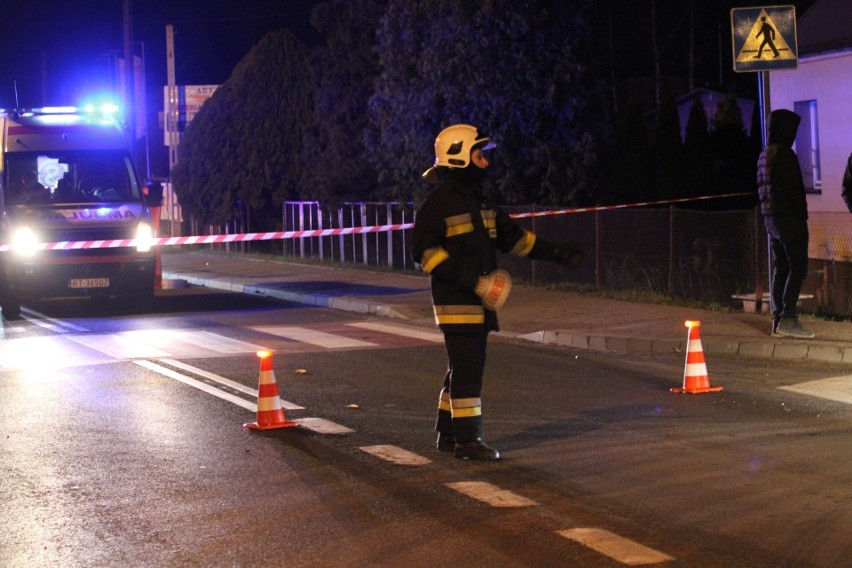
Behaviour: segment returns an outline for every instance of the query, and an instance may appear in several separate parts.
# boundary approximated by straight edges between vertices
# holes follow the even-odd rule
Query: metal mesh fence
[[[611,289],[645,291],[680,299],[755,309],[768,308],[766,297],[769,274],[768,243],[762,219],[756,210],[700,211],[677,207],[657,208],[599,209],[601,210],[520,218],[518,224],[553,242],[573,242],[587,253],[582,265],[571,270],[549,262],[524,260],[504,255],[499,262],[518,280],[537,285],[572,283]],[[809,272],[802,291],[801,312],[838,317],[852,317],[852,220],[847,213],[814,212],[808,221],[811,234]],[[304,238],[284,241],[284,254],[398,269],[417,268],[410,256],[410,230],[397,230],[370,234]],[[376,226],[412,223],[415,215],[411,204],[387,203],[349,203],[328,212],[312,201],[285,204],[285,230],[302,230]],[[509,214],[536,213],[536,207],[506,207]]]
[[[556,242],[574,242],[586,251],[586,260],[579,270],[566,270],[551,263],[512,260],[514,272],[525,274],[532,283],[580,282],[606,288],[645,290],[669,296],[712,302],[728,302],[732,295],[755,291],[755,284],[765,271],[764,263],[765,252],[754,245],[757,237],[753,211],[702,212],[667,208],[663,209],[632,209],[610,210],[519,220],[522,225],[544,238]]]

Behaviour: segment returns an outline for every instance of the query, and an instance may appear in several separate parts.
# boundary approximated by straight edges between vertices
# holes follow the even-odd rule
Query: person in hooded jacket
[[[499,330],[497,312],[505,301],[511,288],[511,277],[497,267],[497,251],[534,259],[552,260],[573,267],[581,262],[584,254],[575,246],[553,244],[520,227],[504,210],[480,192],[479,188],[490,162],[484,152],[496,146],[475,127],[467,124],[457,124],[441,130],[435,141],[435,164],[423,174],[425,180],[435,186],[416,213],[411,255],[430,276],[433,307],[436,321],[444,336],[448,365],[439,399],[436,428],[438,450],[452,453],[459,459],[500,460],[500,452],[484,442],[481,397],[488,333]]]
[[[852,212],[852,154],[850,154],[847,163],[843,178],[841,195],[849,211]]]
[[[760,207],[769,239],[773,267],[770,285],[770,304],[772,316],[772,335],[802,338],[814,338],[814,333],[802,327],[798,320],[797,305],[802,284],[807,274],[809,237],[807,221],[808,217],[806,194],[799,161],[792,148],[801,119],[796,113],[785,109],[770,112],[768,132],[768,143],[759,156],[757,171],[757,179]]]

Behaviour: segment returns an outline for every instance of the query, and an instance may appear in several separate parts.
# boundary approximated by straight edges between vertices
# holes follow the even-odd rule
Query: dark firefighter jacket
[[[758,162],[757,181],[761,212],[764,216],[787,217],[807,220],[807,200],[798,158],[792,148],[801,118],[792,111],[782,109],[771,112],[767,145],[761,153]]]
[[[497,251],[523,257],[559,260],[560,248],[540,238],[516,224],[506,212],[488,198],[449,175],[427,198],[417,213],[413,235],[412,253],[414,258],[431,277],[432,300],[437,324],[446,333],[482,330],[494,331],[499,329],[495,312],[485,308],[474,290],[479,277],[497,269]]]

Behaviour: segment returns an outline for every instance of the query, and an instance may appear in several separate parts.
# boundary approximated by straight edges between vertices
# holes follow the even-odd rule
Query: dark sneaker
[[[500,460],[500,452],[489,446],[480,438],[471,442],[463,443],[456,443],[454,449],[454,457],[461,459],[467,459],[489,461]]]
[[[773,337],[780,337],[777,332],[778,326],[781,320],[773,318],[772,321],[772,327],[771,334],[769,334]]]
[[[442,452],[451,452],[455,450],[456,442],[454,436],[450,434],[439,433],[436,444],[438,450]]]
[[[782,319],[776,330],[776,336],[806,339],[810,339],[815,337],[814,333],[803,328],[797,319]]]

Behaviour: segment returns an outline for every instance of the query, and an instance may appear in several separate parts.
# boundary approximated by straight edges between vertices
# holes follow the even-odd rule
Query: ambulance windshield
[[[77,151],[20,153],[7,154],[6,173],[6,203],[10,205],[83,204],[134,202],[141,200],[141,192],[133,172],[130,158],[126,152],[116,150],[90,151]]]

